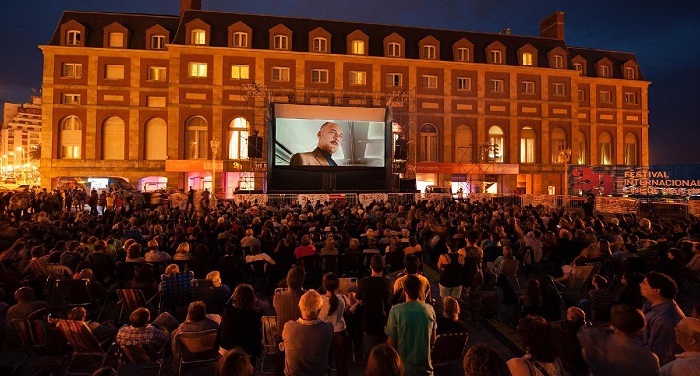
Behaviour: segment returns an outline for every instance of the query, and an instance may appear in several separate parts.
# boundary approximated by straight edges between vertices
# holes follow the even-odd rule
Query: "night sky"
[[[682,163],[700,163],[699,141],[700,73],[700,0],[667,1],[651,0],[550,0],[532,1],[510,0],[280,0],[202,0],[202,9],[283,16],[328,19],[483,32],[497,32],[507,27],[516,35],[538,36],[539,22],[554,11],[565,11],[565,40],[569,46],[584,47],[635,53],[643,75],[651,83],[649,91],[651,164]],[[180,0],[3,0],[0,15],[0,86],[0,102],[27,102],[32,88],[40,88],[42,77],[42,55],[37,45],[48,44],[63,10],[103,11],[178,15]]]

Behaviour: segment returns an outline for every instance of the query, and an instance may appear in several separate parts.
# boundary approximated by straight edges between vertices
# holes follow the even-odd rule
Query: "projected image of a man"
[[[325,122],[320,128],[317,134],[318,142],[316,149],[310,152],[301,153],[297,153],[292,156],[290,163],[291,166],[337,166],[337,164],[332,158],[332,154],[336,152],[340,145],[343,138],[343,133],[341,127],[337,124],[333,122]]]

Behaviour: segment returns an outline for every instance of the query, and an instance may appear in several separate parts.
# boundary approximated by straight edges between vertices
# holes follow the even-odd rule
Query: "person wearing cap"
[[[661,368],[659,374],[661,376],[675,376],[700,375],[700,320],[693,318],[683,318],[675,328],[676,338],[677,343],[685,352],[676,355],[676,359],[668,363]]]

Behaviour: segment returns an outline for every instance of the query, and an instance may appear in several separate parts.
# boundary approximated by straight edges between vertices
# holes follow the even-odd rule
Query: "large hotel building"
[[[182,0],[180,16],[66,11],[62,16],[50,43],[40,46],[44,54],[43,77],[42,184],[47,186],[61,177],[122,176],[140,189],[157,186],[206,188],[212,185],[212,139],[221,140],[216,159],[215,187],[229,193],[237,189],[265,189],[266,158],[255,158],[248,141],[255,134],[266,135],[269,103],[286,103],[373,107],[391,106],[394,117],[393,132],[407,142],[407,155],[394,163],[395,172],[408,179],[415,178],[419,189],[428,185],[443,185],[475,192],[562,194],[565,165],[648,165],[648,88],[634,54],[568,46],[564,39],[564,14],[556,11],[540,23],[540,36],[518,36],[506,29],[500,34],[204,11],[199,0]]]

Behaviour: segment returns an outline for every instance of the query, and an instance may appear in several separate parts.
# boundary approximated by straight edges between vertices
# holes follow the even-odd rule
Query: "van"
[[[447,188],[442,186],[432,185],[428,185],[427,187],[426,185],[425,193],[428,194],[443,194],[452,196],[451,195],[451,191]]]

